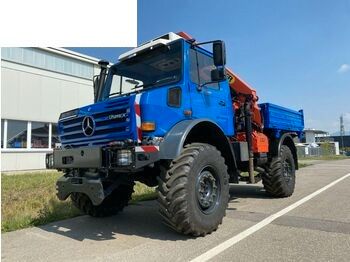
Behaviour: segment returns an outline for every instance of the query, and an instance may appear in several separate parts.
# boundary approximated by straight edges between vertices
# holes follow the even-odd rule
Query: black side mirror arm
[[[102,93],[103,85],[104,85],[107,73],[107,69],[108,69],[109,62],[105,60],[100,60],[98,63],[100,67],[101,68],[100,73],[98,80],[98,84],[95,97],[95,99],[94,97],[95,103],[100,99]]]

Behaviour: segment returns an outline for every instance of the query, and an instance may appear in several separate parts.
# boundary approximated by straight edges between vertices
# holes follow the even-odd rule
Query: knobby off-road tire
[[[265,189],[268,194],[274,197],[288,197],[292,195],[294,191],[295,185],[295,165],[293,155],[288,146],[282,145],[280,151],[279,157],[274,157],[267,168],[267,172],[263,174],[262,178],[263,184]]]
[[[229,197],[229,177],[224,159],[216,148],[208,144],[200,143],[193,143],[186,146],[179,157],[172,161],[169,167],[164,169],[159,178],[158,195],[159,211],[166,225],[181,233],[196,236],[203,236],[216,230],[225,215]]]
[[[101,204],[97,206],[93,205],[91,201],[88,196],[82,193],[75,192],[70,195],[71,199],[74,205],[84,213],[94,217],[104,217],[114,215],[123,210],[124,207],[127,206],[133,192],[133,185],[126,185],[122,184],[117,188],[108,196],[105,198]]]

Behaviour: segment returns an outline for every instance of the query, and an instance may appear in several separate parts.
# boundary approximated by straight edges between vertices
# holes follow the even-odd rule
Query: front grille
[[[103,145],[113,141],[129,139],[135,139],[135,116],[133,104],[134,102],[134,96],[122,97],[104,103],[100,103],[85,107],[80,109],[78,116],[72,119],[62,120],[59,122],[60,130],[60,137],[63,147],[77,147],[95,145]],[[90,136],[86,136],[83,131],[82,122],[86,116],[91,116],[95,122],[95,128],[94,133]]]

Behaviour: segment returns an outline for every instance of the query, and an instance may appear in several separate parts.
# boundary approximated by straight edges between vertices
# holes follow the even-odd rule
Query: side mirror
[[[214,65],[218,67],[219,66],[225,66],[226,62],[226,57],[225,44],[223,41],[219,40],[214,42],[213,43],[213,55]]]
[[[225,69],[222,67],[218,68],[216,68],[211,71],[211,80],[212,82],[216,82],[221,81],[225,79]]]

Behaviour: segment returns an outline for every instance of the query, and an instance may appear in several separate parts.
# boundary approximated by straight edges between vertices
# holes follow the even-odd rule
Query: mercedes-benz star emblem
[[[89,116],[85,116],[82,122],[82,129],[85,136],[92,136],[95,130],[95,122],[93,118],[94,117]]]

